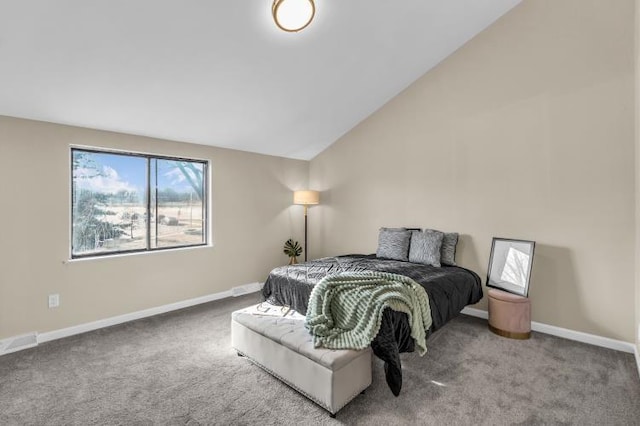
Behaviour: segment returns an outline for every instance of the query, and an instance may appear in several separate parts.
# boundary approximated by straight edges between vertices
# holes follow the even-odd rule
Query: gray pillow
[[[376,254],[377,257],[386,258],[396,260],[407,261],[408,259],[409,246],[411,239],[411,232],[403,228],[379,228],[378,248]]]
[[[412,232],[409,256],[409,262],[416,263],[425,264],[437,267],[441,267],[441,250],[444,234],[444,233],[437,231],[428,229],[423,232]]]
[[[457,244],[459,237],[459,233],[444,233],[444,235],[441,250],[441,264],[451,266],[456,266],[455,259],[456,250]]]
[[[459,237],[459,233],[444,233],[441,249],[441,264],[451,266],[457,266],[455,262],[455,256],[457,244]],[[442,231],[433,230],[440,233]]]

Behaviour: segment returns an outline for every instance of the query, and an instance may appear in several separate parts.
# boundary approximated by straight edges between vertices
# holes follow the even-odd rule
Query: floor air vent
[[[14,337],[1,341],[0,342],[0,355],[6,354],[33,347],[38,346],[37,339],[37,335],[36,332],[28,334]]]

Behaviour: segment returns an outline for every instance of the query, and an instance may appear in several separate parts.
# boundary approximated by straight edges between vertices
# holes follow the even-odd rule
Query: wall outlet
[[[59,294],[50,294],[48,297],[48,307],[51,308],[56,308],[59,306],[60,302],[60,298]]]

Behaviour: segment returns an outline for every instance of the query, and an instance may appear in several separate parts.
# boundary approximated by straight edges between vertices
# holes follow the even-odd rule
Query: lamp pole
[[[294,191],[293,203],[296,205],[302,205],[304,208],[304,245],[303,249],[304,253],[304,261],[306,262],[308,259],[307,245],[308,231],[308,207],[311,205],[315,205],[319,204],[319,192],[310,190],[301,190],[297,191]]]
[[[305,204],[304,207],[304,257],[305,263],[307,260],[307,215],[308,205]]]

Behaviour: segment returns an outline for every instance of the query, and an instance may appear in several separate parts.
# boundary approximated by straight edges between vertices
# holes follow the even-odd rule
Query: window
[[[203,245],[207,245],[207,161],[72,148],[71,153],[72,197],[72,238],[71,257],[75,258]]]

